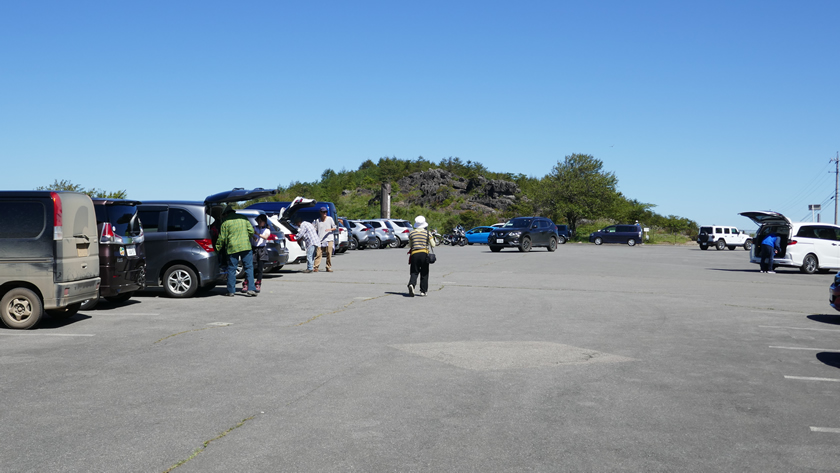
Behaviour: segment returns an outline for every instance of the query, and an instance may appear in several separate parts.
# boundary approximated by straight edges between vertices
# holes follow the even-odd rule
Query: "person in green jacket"
[[[253,255],[251,241],[254,229],[247,217],[235,213],[234,209],[228,204],[222,214],[223,220],[216,246],[217,251],[227,253],[227,291],[226,296],[230,297],[234,296],[236,285],[236,276],[238,261],[242,260],[246,274],[246,278],[248,290],[245,295],[253,297],[257,295],[254,289]]]

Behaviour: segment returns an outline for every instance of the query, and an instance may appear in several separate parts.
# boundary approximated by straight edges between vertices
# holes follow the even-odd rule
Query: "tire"
[[[708,250],[708,244],[700,244],[700,249],[703,250]]]
[[[629,238],[627,242],[628,246],[632,247],[636,245],[636,240],[632,238]]]
[[[134,292],[128,292],[130,293],[125,293],[114,296],[109,297],[105,297],[106,300],[112,303],[123,303],[127,301],[132,297],[133,293]]]
[[[190,267],[183,265],[174,265],[165,272],[163,279],[163,286],[166,292],[170,297],[177,298],[185,298],[192,297],[196,292],[199,286],[199,282],[195,272]]]
[[[492,252],[500,252],[502,248],[503,247],[494,246],[490,246],[491,253]]]
[[[561,244],[566,244],[567,240],[566,237],[561,235],[558,240],[558,243]]]
[[[352,237],[349,241],[349,249],[351,250],[355,250],[359,249],[359,245],[358,240],[354,237]]]
[[[752,242],[751,240],[747,240],[743,245],[743,247],[746,251],[750,251],[752,247]]]
[[[814,274],[819,269],[818,265],[818,261],[815,255],[809,254],[804,257],[800,271],[806,274]]]
[[[722,250],[725,248],[726,244],[724,240],[723,239],[716,241],[715,246],[716,250]]]
[[[442,240],[440,236],[439,235],[435,235],[434,238],[435,242],[435,246],[440,246],[442,242]]]
[[[529,252],[531,249],[531,241],[529,237],[524,237],[521,242],[519,247],[518,248],[520,252]]]
[[[467,244],[471,246],[475,243],[468,241],[467,240]]]
[[[98,296],[97,298],[94,298],[83,301],[81,306],[80,309],[81,310],[85,311],[92,310],[98,305],[99,300]]]
[[[244,279],[246,275],[245,273],[244,264],[240,259],[237,263],[236,278],[239,279]]]
[[[400,247],[401,240],[397,239],[388,244],[389,247],[392,248],[396,248]]]
[[[736,246],[727,246],[727,249],[730,250],[735,250],[736,248]]]
[[[67,319],[77,314],[82,304],[81,302],[66,306],[65,308],[59,309],[53,309],[44,311],[51,317],[57,319]]]
[[[460,239],[458,243],[459,246],[465,246],[466,242],[466,239]]]
[[[550,237],[549,243],[547,249],[550,252],[554,252],[557,248],[557,240],[554,236]]]
[[[43,312],[43,304],[39,297],[31,290],[24,288],[15,288],[8,291],[0,300],[0,320],[8,327],[12,329],[28,329],[34,327],[41,319]]]
[[[375,240],[375,248],[380,249],[383,247],[381,239],[378,237],[376,237]]]
[[[594,239],[594,243],[597,245],[601,245],[603,242],[602,238],[601,237],[597,237]]]

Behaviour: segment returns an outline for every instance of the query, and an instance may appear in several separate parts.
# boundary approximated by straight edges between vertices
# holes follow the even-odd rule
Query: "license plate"
[[[132,256],[136,256],[136,249],[135,245],[128,245],[126,248],[127,256],[131,257]]]
[[[501,244],[502,243],[506,242],[505,241],[504,239],[497,239],[496,242]]]

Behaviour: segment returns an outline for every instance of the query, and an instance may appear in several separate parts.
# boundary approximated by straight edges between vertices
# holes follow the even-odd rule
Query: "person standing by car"
[[[303,273],[313,273],[314,257],[318,242],[319,242],[316,229],[310,222],[304,221],[299,216],[294,222],[298,229],[297,238],[306,253],[307,268]]]
[[[410,232],[409,236],[410,272],[410,278],[408,286],[409,296],[414,298],[418,275],[420,278],[420,295],[425,297],[428,291],[429,277],[429,252],[430,248],[435,246],[434,240],[427,229],[428,225],[424,216],[417,216],[415,219],[414,230]]]
[[[774,257],[780,249],[780,238],[775,233],[771,233],[761,242],[760,257],[761,255],[760,266],[760,273],[766,273],[775,274],[774,267]]]
[[[219,237],[216,244],[217,251],[225,251],[228,256],[227,279],[227,291],[226,296],[233,296],[235,292],[236,278],[238,262],[241,258],[246,274],[246,283],[250,289],[254,287],[253,255],[251,243],[251,239],[254,234],[254,229],[247,217],[235,213],[234,209],[228,204],[222,214],[224,221],[221,226]],[[251,296],[256,296],[256,292],[247,289],[246,295]]]
[[[261,290],[261,281],[263,276],[264,262],[268,260],[268,254],[266,248],[266,242],[271,233],[267,225],[267,218],[263,213],[256,217],[257,226],[253,238],[254,279],[254,291],[258,294]],[[243,284],[243,292],[248,292],[247,279]]]
[[[326,253],[326,272],[333,272],[332,267],[331,258],[334,245],[334,233],[337,229],[334,220],[327,213],[327,209],[324,205],[320,209],[320,218],[313,223],[316,229],[319,243],[316,252],[314,264],[314,272],[318,272],[320,267],[322,256]]]

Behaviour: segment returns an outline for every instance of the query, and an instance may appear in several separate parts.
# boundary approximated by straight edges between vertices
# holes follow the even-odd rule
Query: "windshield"
[[[529,228],[532,222],[532,218],[527,218],[521,217],[523,218],[516,218],[512,219],[505,223],[504,228]]]
[[[102,223],[110,223],[115,235],[126,236],[139,236],[141,233],[141,224],[139,218],[136,217],[137,213],[137,207],[130,205],[96,205],[95,209],[97,220]]]

